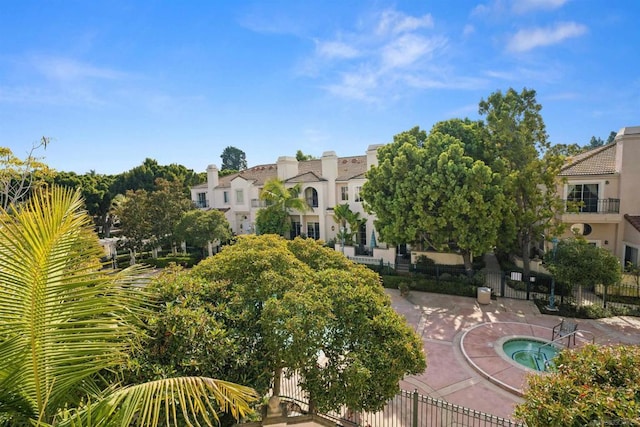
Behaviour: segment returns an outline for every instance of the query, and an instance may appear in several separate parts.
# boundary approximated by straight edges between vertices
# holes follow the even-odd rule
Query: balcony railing
[[[606,198],[608,199],[593,199],[580,201],[578,200],[565,200],[565,205],[568,213],[595,213],[600,214],[619,213],[620,205],[620,199]]]
[[[252,199],[251,202],[251,207],[254,208],[262,208],[267,207],[267,202],[264,200],[256,199]]]
[[[200,200],[195,202],[197,208],[208,208],[209,206],[209,201],[205,200],[205,201]]]

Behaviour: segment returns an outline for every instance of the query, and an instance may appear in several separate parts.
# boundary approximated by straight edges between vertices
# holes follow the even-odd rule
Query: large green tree
[[[378,152],[378,166],[367,171],[367,180],[361,193],[369,209],[377,215],[376,227],[383,240],[393,244],[408,243],[430,247],[440,250],[460,250],[467,270],[471,271],[471,254],[482,254],[496,244],[505,206],[502,177],[481,160],[475,159],[466,153],[484,155],[482,134],[477,126],[463,121],[439,123],[428,136],[418,128],[396,135],[393,143],[380,148]],[[465,138],[464,142],[452,134]]]
[[[35,155],[36,151],[41,148],[45,149],[50,142],[49,138],[42,137],[41,140],[33,144],[27,156],[23,159],[18,157],[8,148],[0,146],[0,207],[5,209],[27,199],[30,193],[44,183],[44,179],[49,175],[50,171],[46,164],[41,161],[42,159]]]
[[[569,427],[620,425],[621,426],[636,426],[640,424],[640,347],[623,345],[607,346],[588,345],[583,348],[563,351],[555,359],[556,371],[546,375],[529,375],[528,384],[523,396],[524,402],[516,407],[516,416],[530,427],[564,426]]]
[[[125,194],[129,190],[145,190],[149,192],[158,190],[157,181],[160,178],[166,181],[181,183],[183,192],[185,197],[190,197],[190,187],[203,182],[206,178],[179,164],[161,165],[154,159],[148,158],[139,166],[135,167],[128,171],[117,175],[111,189],[113,194]]]
[[[247,378],[247,384],[255,387],[262,393],[273,380],[274,394],[279,395],[281,374],[298,374],[290,379],[309,394],[312,411],[326,411],[346,405],[354,409],[375,410],[381,408],[398,390],[398,381],[407,374],[420,372],[426,367],[421,342],[402,317],[395,313],[381,285],[378,275],[365,267],[351,262],[340,254],[311,239],[298,238],[290,241],[274,235],[241,235],[235,244],[224,248],[219,254],[203,261],[192,269],[191,274],[207,281],[210,300],[216,303],[213,316],[223,324],[232,345],[240,349],[253,372],[263,372],[257,378]]]
[[[176,237],[183,240],[192,245],[205,249],[211,242],[218,241],[224,243],[231,237],[230,225],[223,213],[217,210],[211,210],[207,211],[201,210],[191,210],[183,214],[176,227],[175,232]]]
[[[222,161],[221,171],[231,170],[240,171],[247,169],[246,154],[241,149],[231,146],[227,146],[223,151],[220,157]]]
[[[299,197],[301,190],[300,183],[288,188],[284,182],[276,178],[272,178],[265,183],[260,193],[260,200],[264,201],[267,206],[258,211],[256,219],[256,226],[258,234],[277,234],[281,236],[285,236],[289,233],[291,226],[290,213],[295,210],[302,212],[309,210],[309,206],[305,200]]]
[[[508,204],[497,249],[510,253],[514,251],[523,258],[523,280],[528,281],[530,274],[531,247],[541,240],[541,236],[558,235],[563,227],[559,220],[559,214],[564,210],[564,203],[557,193],[557,178],[564,158],[548,152],[550,146],[541,112],[542,107],[536,100],[536,92],[525,88],[519,93],[511,88],[505,92],[498,91],[493,93],[479,104],[479,113],[486,117],[486,126],[496,159],[503,163],[505,177],[504,192]]]
[[[548,254],[544,264],[558,282],[572,288],[577,285],[580,291],[584,287],[592,289],[597,285],[603,285],[605,289],[609,286],[619,282],[622,276],[622,267],[618,258],[608,250],[591,245],[583,238],[571,238],[560,241],[554,251]],[[581,305],[581,299],[576,302]]]
[[[76,189],[81,189],[88,213],[93,217],[96,225],[101,230],[101,234],[105,237],[109,237],[114,220],[111,210],[112,201],[114,196],[112,189],[116,176],[99,174],[93,171],[80,175],[73,172],[57,172],[53,174],[52,180],[54,184]]]
[[[135,253],[145,248],[153,248],[163,245],[174,245],[177,241],[174,232],[184,213],[193,208],[191,200],[184,196],[182,189],[182,184],[176,181],[168,181],[159,178],[156,184],[157,190],[149,192],[145,190],[127,191],[125,198],[121,200],[116,208],[115,213],[120,220],[122,234],[125,239],[125,245]]]
[[[218,410],[230,410],[237,415],[242,415],[255,395],[251,389],[208,377],[166,378],[142,384],[122,384],[108,381],[110,374],[126,363],[132,347],[138,342],[136,322],[148,310],[146,286],[148,279],[144,270],[133,268],[114,274],[102,272],[99,260],[102,253],[79,192],[55,186],[48,191],[37,192],[24,204],[11,206],[11,214],[0,208],[0,293],[0,422],[10,426],[47,425],[65,426],[74,425],[113,426],[135,425],[156,426],[160,420],[166,425],[186,425],[187,421],[214,425]]]

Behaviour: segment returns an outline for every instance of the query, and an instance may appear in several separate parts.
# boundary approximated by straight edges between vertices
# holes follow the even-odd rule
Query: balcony
[[[268,206],[267,202],[265,200],[255,199],[251,199],[251,207],[254,208],[263,208]]]
[[[580,201],[578,200],[569,200],[565,199],[565,206],[567,210],[566,214],[618,214],[620,207],[620,199],[606,198],[608,199],[592,199]]]
[[[195,202],[196,207],[201,209],[210,207],[209,206],[209,201],[205,200],[199,200]]]

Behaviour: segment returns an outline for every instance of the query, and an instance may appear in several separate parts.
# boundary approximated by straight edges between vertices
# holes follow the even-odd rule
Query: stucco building
[[[560,174],[563,179],[559,192],[570,205],[574,205],[575,212],[562,214],[562,221],[568,225],[564,238],[572,234],[572,229],[581,234],[590,242],[613,252],[626,265],[628,261],[638,266],[640,247],[640,126],[622,128],[612,143],[588,151],[568,159]]]
[[[292,237],[302,234],[315,239],[329,240],[336,237],[339,227],[333,218],[333,208],[337,205],[347,203],[353,212],[359,212],[367,221],[358,233],[358,244],[364,247],[369,246],[374,232],[373,217],[364,211],[359,193],[365,181],[365,172],[373,165],[377,164],[377,149],[380,145],[371,145],[363,156],[338,157],[334,151],[327,151],[318,159],[299,161],[294,157],[279,157],[276,163],[255,166],[231,175],[220,177],[216,165],[207,166],[207,182],[191,188],[192,199],[199,208],[218,209],[225,213],[233,232],[237,234],[247,234],[255,232],[256,213],[265,205],[259,198],[264,183],[273,177],[283,181],[287,187],[301,184],[301,195],[311,207],[308,212],[292,212]]]

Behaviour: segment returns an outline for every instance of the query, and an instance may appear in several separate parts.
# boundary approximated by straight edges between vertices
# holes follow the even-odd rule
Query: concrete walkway
[[[422,374],[404,378],[400,387],[410,391],[417,389],[419,393],[442,399],[452,403],[506,418],[512,418],[514,407],[522,400],[519,396],[488,380],[483,373],[474,368],[461,349],[461,343],[464,333],[472,329],[483,330],[477,326],[483,324],[494,324],[490,335],[480,335],[480,341],[465,340],[465,344],[479,351],[480,358],[489,354],[480,346],[492,347],[496,339],[496,331],[504,328],[496,322],[512,322],[527,325],[534,325],[530,328],[542,336],[560,321],[560,317],[540,314],[533,301],[499,298],[486,305],[479,305],[475,298],[417,292],[413,291],[406,297],[402,297],[397,290],[387,289],[396,311],[405,317],[423,340],[428,367]],[[584,338],[593,336],[597,344],[640,344],[640,319],[631,317],[617,317],[597,320],[571,319],[579,324],[579,329],[590,332],[584,334]],[[509,382],[517,388],[519,381],[522,387],[526,386],[525,377],[526,371],[515,369],[515,374],[503,374],[510,376]],[[491,359],[482,359],[483,369],[488,372],[500,370]],[[514,329],[508,326],[503,333],[507,334]]]

